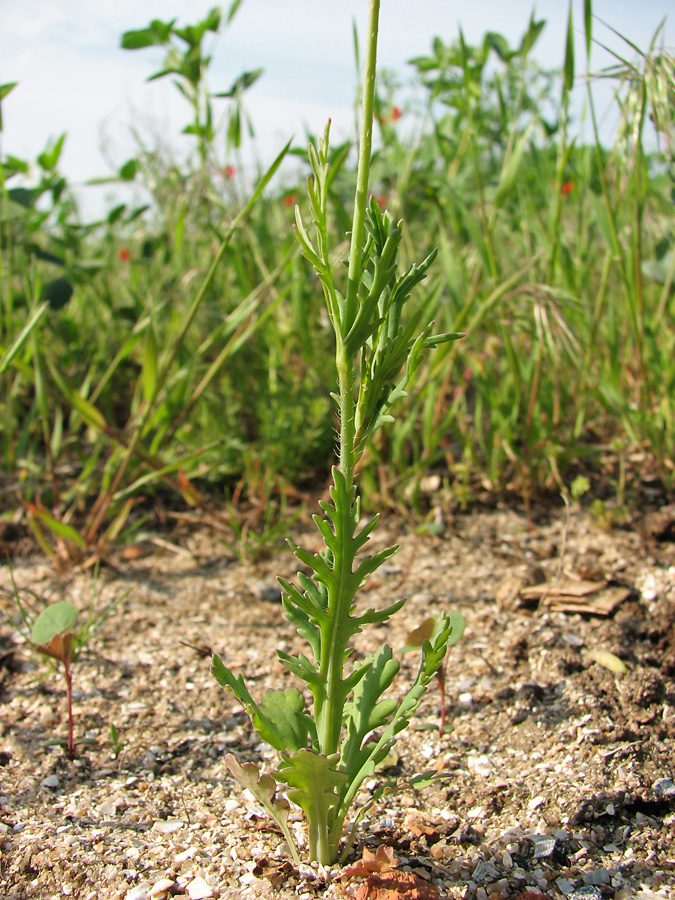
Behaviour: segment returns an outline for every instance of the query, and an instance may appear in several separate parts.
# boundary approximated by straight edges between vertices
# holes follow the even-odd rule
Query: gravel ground
[[[401,551],[368,583],[368,605],[408,596],[408,604],[391,622],[358,636],[357,656],[387,642],[397,649],[420,622],[445,607],[463,611],[467,635],[451,650],[446,671],[449,730],[439,734],[440,694],[430,689],[413,726],[401,738],[387,770],[405,776],[433,766],[441,779],[421,795],[401,792],[373,806],[362,825],[350,863],[382,847],[389,860],[332,870],[290,865],[280,835],[230,778],[222,759],[227,752],[273,769],[274,755],[258,741],[236,701],[210,675],[210,651],[216,651],[235,672],[243,671],[253,695],[289,682],[274,650],[294,650],[297,639],[283,617],[275,575],[293,576],[296,562],[287,550],[256,564],[237,561],[208,529],[183,522],[138,552],[110,560],[100,571],[95,606],[118,602],[74,665],[76,757],[72,762],[49,740],[66,735],[64,679],[47,668],[8,624],[0,633],[0,897],[129,900],[160,898],[354,897],[387,900],[443,897],[490,900],[550,898],[576,900],[675,898],[675,551],[672,507],[631,527],[605,532],[582,512],[545,517],[533,527],[513,510],[501,509],[453,518],[438,535],[412,535],[396,520],[384,520],[369,550],[400,541]],[[13,575],[25,601],[28,589],[48,600],[68,599],[86,610],[92,595],[92,571],[55,575],[40,556],[17,555]],[[417,661],[406,655],[397,691],[411,678]],[[293,535],[316,550],[314,532]],[[113,747],[110,725],[114,724],[122,747]],[[11,616],[14,605],[5,590],[2,602]],[[304,834],[299,816],[292,825],[301,841]],[[12,588],[5,566],[0,586]]]

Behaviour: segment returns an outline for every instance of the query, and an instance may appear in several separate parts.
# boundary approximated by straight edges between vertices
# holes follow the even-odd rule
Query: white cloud
[[[163,58],[162,48],[131,52],[121,50],[119,42],[122,31],[145,26],[152,18],[178,18],[181,24],[198,21],[216,0],[25,0],[4,4],[0,43],[1,81],[19,81],[19,86],[2,103],[6,129],[2,137],[3,150],[33,160],[51,136],[68,131],[63,169],[71,179],[80,180],[107,172],[100,150],[102,142],[117,166],[135,151],[128,129],[132,121],[151,125],[180,143],[179,129],[188,121],[189,111],[167,79],[147,85],[145,80]],[[302,139],[305,121],[315,132],[321,130],[328,115],[348,128],[351,122],[355,79],[352,21],[355,17],[362,42],[365,32],[367,0],[245,0],[230,28],[218,37],[209,79],[214,90],[225,90],[242,70],[263,66],[266,73],[250,93],[248,103],[262,147],[272,150],[293,133]],[[429,51],[434,34],[449,42],[457,37],[460,18],[467,42],[477,43],[488,29],[502,32],[514,44],[527,28],[532,4],[527,0],[481,2],[434,0],[409,0],[386,0],[381,7],[379,64],[405,72],[406,59]],[[669,11],[672,0],[650,0],[638,7],[630,0],[594,0],[595,12],[645,47],[662,17]],[[536,50],[547,67],[562,66],[567,10],[564,0],[538,0],[536,17],[550,20]],[[579,66],[582,62],[582,0],[575,0]],[[596,23],[595,30],[617,47],[617,39]]]

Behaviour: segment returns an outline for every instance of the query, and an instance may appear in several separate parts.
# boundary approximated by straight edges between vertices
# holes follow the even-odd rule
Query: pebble
[[[533,811],[540,807],[545,801],[545,798],[542,794],[538,796],[533,798],[528,802],[528,810]]]
[[[249,586],[252,594],[258,599],[264,602],[276,602],[280,599],[281,593],[281,589],[279,585],[276,581],[258,580],[254,580]]]
[[[503,898],[507,898],[509,894],[509,886],[508,879],[503,878],[489,885],[488,886],[488,896],[494,897],[496,895]]]
[[[153,898],[161,894],[170,892],[176,883],[168,878],[164,878],[157,881],[150,890],[149,896]]]
[[[481,755],[474,757],[469,757],[467,761],[467,768],[476,775],[482,777],[488,777],[495,771],[487,755]]]
[[[230,813],[235,811],[241,808],[241,804],[238,800],[234,799],[228,799],[224,805],[225,812]],[[237,743],[240,739],[238,736],[236,740]]]
[[[125,896],[125,900],[146,900],[148,893],[150,887],[148,883],[143,883],[129,890],[128,890]]]
[[[602,868],[600,869],[594,870],[585,874],[583,879],[585,885],[596,886],[600,886],[604,884],[610,884],[611,878],[607,869]]]
[[[115,817],[117,812],[117,805],[114,801],[110,800],[105,800],[98,808],[99,815],[105,819],[110,819]]]
[[[42,785],[49,788],[54,788],[58,787],[59,783],[58,777],[55,775],[49,775],[42,781]]]
[[[161,834],[172,834],[179,830],[183,827],[184,823],[181,819],[172,819],[170,820],[158,820],[153,824],[152,829],[153,832],[157,832]]]
[[[545,858],[551,856],[555,849],[557,843],[555,837],[542,836],[538,836],[534,841],[535,844],[533,858],[538,859]]]
[[[569,646],[578,647],[582,647],[585,645],[585,641],[583,637],[571,632],[569,632],[562,635],[562,637],[564,642]]]
[[[568,896],[568,900],[602,900],[602,892],[599,886],[592,885],[585,885],[574,889]]]
[[[499,876],[499,871],[493,866],[480,858],[472,874],[472,880],[478,883],[483,883],[489,881],[495,881]]]
[[[669,778],[660,778],[653,785],[654,794],[661,799],[671,799],[675,798],[675,782]]]
[[[190,900],[205,900],[214,896],[213,890],[201,876],[196,876],[187,886],[187,892]]]

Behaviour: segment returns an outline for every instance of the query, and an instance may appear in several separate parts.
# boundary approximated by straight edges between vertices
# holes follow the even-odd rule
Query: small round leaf
[[[78,615],[78,608],[68,601],[60,601],[49,606],[40,613],[34,623],[31,636],[32,641],[36,644],[48,644],[55,635],[69,632]]]

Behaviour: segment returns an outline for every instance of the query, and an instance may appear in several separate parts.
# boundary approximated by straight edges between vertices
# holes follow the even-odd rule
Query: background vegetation
[[[644,52],[621,38],[615,67],[600,74],[613,82],[618,125],[612,142],[600,140],[587,61],[574,61],[571,18],[561,71],[544,71],[530,56],[544,23],[531,18],[517,47],[491,32],[478,47],[436,38],[428,55],[413,60],[414,80],[403,90],[392,77],[381,77],[376,105],[379,140],[372,171],[377,201],[406,223],[400,251],[403,267],[438,247],[438,258],[416,296],[438,332],[466,331],[464,340],[431,351],[393,426],[375,441],[359,467],[365,500],[428,511],[430,501],[463,508],[488,496],[515,494],[529,504],[552,491],[586,497],[604,517],[673,491],[675,484],[675,249],[675,61],[656,41]],[[45,551],[64,563],[139,535],[147,518],[163,505],[196,507],[261,544],[275,536],[288,504],[326,482],[334,456],[336,422],[329,390],[335,380],[332,335],[318,284],[292,233],[295,203],[306,211],[308,160],[304,149],[285,150],[253,186],[238,175],[237,152],[246,129],[245,94],[262,72],[244,72],[224,95],[211,95],[202,40],[235,16],[238,1],[224,14],[215,8],[201,23],[185,27],[158,21],[122,37],[122,46],[135,53],[155,44],[166,46],[165,66],[152,78],[171,76],[192,110],[184,140],[195,143],[192,159],[179,165],[162,149],[141,145],[115,178],[143,186],[148,204],[115,206],[103,220],[84,224],[58,164],[65,135],[49,143],[34,164],[4,155],[0,167],[0,348],[2,516],[28,523]],[[355,148],[346,144],[331,149],[330,228],[346,253],[355,183]],[[585,93],[586,142],[570,113],[572,92]],[[589,60],[591,22],[585,22]],[[20,86],[5,84],[0,98]]]

